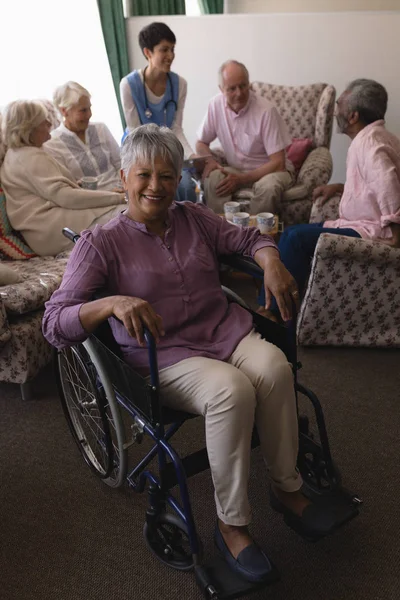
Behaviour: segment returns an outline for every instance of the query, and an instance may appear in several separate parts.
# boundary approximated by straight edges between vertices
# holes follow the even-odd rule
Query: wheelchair
[[[181,571],[194,571],[197,582],[206,598],[214,600],[232,599],[259,589],[263,584],[254,584],[243,580],[231,570],[222,558],[216,557],[208,562],[202,562],[201,543],[197,533],[189,495],[188,478],[209,468],[206,447],[181,458],[171,444],[171,439],[187,420],[196,416],[163,407],[161,403],[156,344],[150,332],[145,330],[150,376],[147,380],[137,374],[123,359],[108,322],[104,322],[84,343],[56,351],[55,358],[56,379],[64,413],[74,439],[87,465],[106,485],[116,488],[126,484],[136,492],[141,493],[147,488],[149,504],[146,512],[143,533],[148,548],[165,565]],[[335,506],[338,527],[356,517],[361,499],[342,487],[340,473],[332,458],[322,408],[316,395],[297,381],[298,364],[296,352],[295,323],[283,327],[255,313],[233,292],[224,288],[229,301],[238,302],[251,312],[256,330],[266,339],[281,348],[293,366],[296,397],[303,396],[310,401],[315,414],[316,432],[311,431],[310,420],[307,416],[299,414],[299,441],[298,468],[304,480],[304,492],[315,501]],[[152,447],[133,469],[128,469],[128,453],[131,446],[140,443],[145,435],[152,440]],[[225,262],[230,266],[257,276],[262,272],[251,260],[230,256]],[[157,474],[149,469],[149,464],[155,459],[158,464]],[[257,432],[253,432],[252,446],[258,446]],[[80,237],[72,232],[65,232],[74,241]],[[268,584],[277,579],[277,573],[273,572]],[[174,488],[178,488],[180,501],[173,492]]]

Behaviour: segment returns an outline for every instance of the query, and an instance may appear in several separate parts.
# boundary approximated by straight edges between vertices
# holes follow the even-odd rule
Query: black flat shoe
[[[309,541],[316,541],[332,533],[337,527],[336,519],[334,511],[329,507],[325,507],[314,504],[308,505],[303,511],[301,517],[285,506],[277,497],[270,487],[270,504],[273,509],[283,515],[285,523],[292,529],[300,535]]]
[[[231,569],[243,578],[253,583],[262,583],[277,578],[277,573],[275,569],[264,552],[254,543],[248,546],[238,554],[237,560],[234,558],[226,544],[217,522],[214,535],[214,542],[223,557]]]

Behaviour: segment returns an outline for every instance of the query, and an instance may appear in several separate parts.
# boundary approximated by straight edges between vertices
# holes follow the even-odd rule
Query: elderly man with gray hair
[[[201,155],[210,157],[210,145],[216,138],[220,141],[229,167],[224,168],[213,158],[207,158],[203,175],[207,205],[217,212],[223,212],[224,203],[232,199],[232,194],[243,187],[253,187],[253,197],[250,210],[253,214],[263,211],[278,212],[282,192],[293,184],[293,166],[286,156],[285,150],[292,142],[285,123],[274,105],[269,101],[251,91],[248,70],[242,63],[230,59],[219,68],[219,87],[221,92],[210,101],[206,115],[197,134],[196,152]]]
[[[91,96],[87,89],[72,80],[56,88],[53,97],[53,102],[63,119],[62,123],[51,133],[52,139],[44,145],[44,150],[51,154],[59,162],[70,171],[72,176],[79,182],[84,177],[95,178],[98,190],[120,191],[121,185],[119,172],[121,163],[119,146],[106,125],[100,122],[93,123],[89,121],[92,115],[91,106]]]
[[[347,157],[346,183],[321,186],[314,190],[314,199],[321,205],[337,194],[341,195],[339,210],[339,219],[318,223],[295,225],[286,229],[280,238],[279,245],[281,259],[296,280],[300,291],[304,290],[315,248],[320,235],[326,233],[365,238],[400,248],[400,139],[385,129],[384,119],[387,107],[388,97],[386,89],[376,81],[365,79],[357,79],[350,83],[337,101],[336,115],[338,131],[347,135],[352,139]]]

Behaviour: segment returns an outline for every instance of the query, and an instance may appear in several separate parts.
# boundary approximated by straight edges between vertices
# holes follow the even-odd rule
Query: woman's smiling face
[[[127,176],[122,173],[122,178],[125,190],[128,192],[128,216],[137,222],[150,223],[153,221],[164,220],[167,215],[168,209],[174,200],[179,181],[176,172],[169,162],[160,156],[156,156],[153,165],[151,161],[137,162],[131,166]]]

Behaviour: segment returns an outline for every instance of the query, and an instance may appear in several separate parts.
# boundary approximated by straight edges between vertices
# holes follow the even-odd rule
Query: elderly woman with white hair
[[[64,121],[51,134],[52,138],[44,145],[44,149],[56,158],[72,175],[78,182],[84,177],[94,177],[97,181],[97,189],[118,191],[121,186],[120,175],[120,149],[116,141],[105,124],[100,122],[94,123],[90,122],[92,114],[90,93],[78,83],[70,81],[56,88],[53,97],[53,102]]]
[[[77,231],[91,227],[98,223],[104,223],[124,209],[125,195],[120,193],[81,189],[67,170],[43,149],[43,145],[50,137],[51,124],[46,109],[40,101],[29,101],[21,100],[10,103],[4,110],[2,127],[3,141],[7,149],[0,173],[0,178],[6,197],[6,207],[8,216],[13,228],[21,233],[32,250],[39,255],[55,255],[70,248],[73,244],[62,235],[62,227],[69,227]]]
[[[147,354],[143,338],[143,325],[149,328],[157,341],[160,384],[164,403],[175,409],[204,415],[207,447],[214,487],[218,519],[215,531],[215,542],[232,569],[250,581],[262,581],[271,574],[271,564],[263,550],[254,543],[247,529],[251,516],[247,493],[252,431],[256,423],[264,456],[272,482],[274,505],[300,531],[307,535],[324,535],[334,528],[334,520],[327,510],[317,508],[301,492],[302,480],[296,468],[298,445],[298,427],[292,370],[281,350],[264,340],[254,331],[251,314],[235,303],[228,303],[219,282],[218,259],[219,254],[238,253],[252,257],[263,269],[265,287],[276,297],[284,319],[290,319],[291,299],[297,295],[296,284],[281,262],[273,238],[263,235],[255,228],[240,228],[222,219],[202,204],[173,203],[183,162],[183,147],[171,130],[151,124],[139,127],[128,135],[122,148],[123,183],[129,198],[127,211],[105,225],[83,233],[72,253],[61,285],[46,305],[43,326],[44,335],[50,343],[60,348],[82,342],[107,318],[127,363],[144,376],[149,374]],[[109,297],[93,300],[96,290],[107,290]]]

